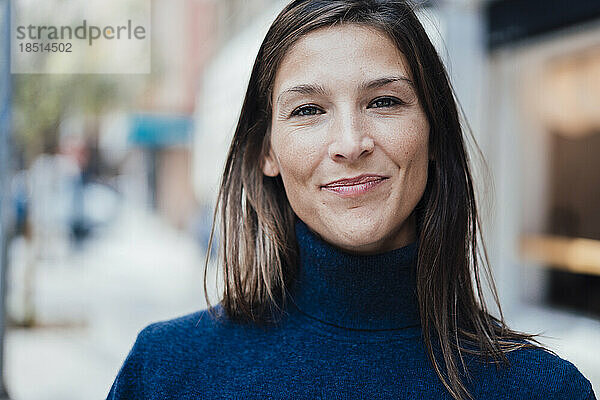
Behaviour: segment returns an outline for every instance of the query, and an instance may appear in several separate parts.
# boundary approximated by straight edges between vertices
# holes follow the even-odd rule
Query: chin
[[[347,225],[339,228],[336,235],[339,243],[345,247],[359,249],[375,247],[384,238],[381,234],[381,226],[374,225],[350,226]]]
[[[376,254],[381,253],[385,251],[379,244],[375,242],[375,243],[369,241],[365,242],[355,242],[340,244],[336,246],[346,252],[366,255],[371,254]]]

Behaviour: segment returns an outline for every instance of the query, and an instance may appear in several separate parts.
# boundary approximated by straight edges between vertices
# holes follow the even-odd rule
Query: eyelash
[[[394,97],[386,96],[377,98],[370,102],[368,108],[381,108],[392,107],[397,105],[404,104],[402,101]],[[318,115],[318,112],[307,114],[301,114],[302,111],[307,110],[313,110],[322,111],[317,106],[313,105],[304,105],[299,107],[292,112],[290,116],[311,116]],[[384,100],[389,101],[392,103],[386,106],[374,107],[370,106],[375,103]]]
[[[299,107],[292,112],[291,115],[292,116],[310,116],[317,115],[317,113],[311,114],[306,114],[304,115],[300,114],[302,111],[307,110],[319,110],[317,106],[313,105],[304,105],[300,107]]]
[[[385,107],[392,107],[396,105],[404,104],[404,102],[397,98],[388,96],[383,96],[385,97],[380,97],[373,100],[370,104],[372,104],[379,101],[386,100],[390,100],[391,102],[391,104],[387,106],[382,106]],[[377,108],[382,108],[380,107],[374,107]]]

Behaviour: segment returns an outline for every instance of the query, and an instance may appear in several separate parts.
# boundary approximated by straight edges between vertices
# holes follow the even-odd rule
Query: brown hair
[[[295,0],[285,7],[270,27],[255,61],[237,127],[227,156],[217,201],[210,241],[212,243],[217,213],[221,213],[220,259],[223,270],[223,295],[221,303],[228,317],[235,321],[263,324],[275,321],[286,303],[286,292],[296,277],[298,253],[294,229],[294,214],[287,199],[281,177],[267,177],[262,172],[261,163],[268,151],[270,135],[272,89],[276,73],[284,55],[299,38],[319,28],[341,24],[358,24],[376,29],[388,35],[406,57],[417,93],[430,124],[430,147],[433,157],[428,166],[428,180],[425,191],[415,210],[419,245],[417,261],[417,292],[424,338],[430,360],[441,381],[455,399],[472,398],[461,379],[460,365],[466,373],[462,353],[475,354],[494,361],[508,362],[505,353],[519,348],[536,346],[534,336],[510,330],[505,323],[489,269],[487,253],[482,241],[472,179],[456,102],[445,68],[410,4],[400,0]],[[488,279],[500,317],[496,318],[489,313],[483,297],[480,268]]]

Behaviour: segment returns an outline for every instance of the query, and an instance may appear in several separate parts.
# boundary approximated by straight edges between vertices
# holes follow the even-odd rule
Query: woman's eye
[[[292,116],[310,116],[320,114],[323,112],[317,107],[315,106],[306,105],[308,106],[303,106],[298,108],[292,112]]]
[[[397,99],[389,97],[383,97],[374,100],[371,102],[368,108],[373,108],[390,107],[401,103],[401,101]]]

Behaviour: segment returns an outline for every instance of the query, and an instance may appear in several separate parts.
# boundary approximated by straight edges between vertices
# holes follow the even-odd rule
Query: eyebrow
[[[382,87],[388,84],[396,82],[403,82],[407,83],[411,86],[413,86],[413,82],[408,78],[404,76],[387,76],[370,81],[361,83],[359,87],[360,91]]]
[[[405,82],[412,86],[413,86],[413,82],[408,78],[404,76],[388,76],[365,82],[362,82],[359,86],[359,90],[362,91],[378,88],[394,82]],[[308,95],[318,94],[319,95],[324,95],[328,92],[322,85],[314,84],[303,84],[294,86],[283,91],[277,98],[277,102],[279,102],[283,96],[289,93],[298,93]]]
[[[314,94],[325,95],[327,92],[325,88],[321,85],[309,84],[303,84],[294,86],[283,91],[277,98],[278,103],[284,95],[290,93],[297,93],[309,95]]]

